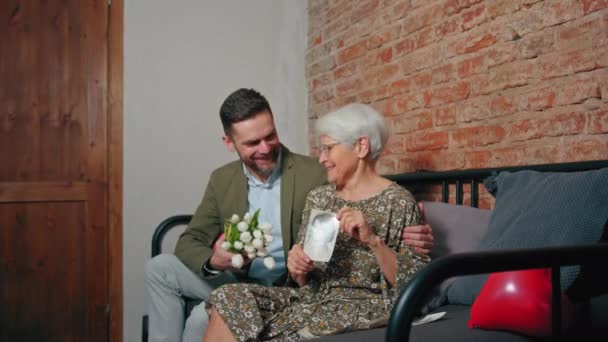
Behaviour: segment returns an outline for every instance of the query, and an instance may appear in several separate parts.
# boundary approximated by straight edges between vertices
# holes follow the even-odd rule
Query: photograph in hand
[[[303,248],[305,253],[314,261],[327,262],[331,259],[339,229],[339,222],[336,217],[336,213],[329,212],[316,209],[312,209]]]

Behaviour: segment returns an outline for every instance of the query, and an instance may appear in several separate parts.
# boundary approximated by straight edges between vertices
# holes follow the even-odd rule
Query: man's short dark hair
[[[266,111],[272,114],[269,104],[266,98],[256,90],[241,88],[230,94],[224,101],[220,109],[220,116],[225,134],[229,134],[232,124],[251,118],[261,112]]]

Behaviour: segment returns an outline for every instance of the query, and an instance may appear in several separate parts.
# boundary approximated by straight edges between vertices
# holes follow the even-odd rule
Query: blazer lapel
[[[231,177],[231,191],[225,195],[227,195],[226,200],[233,205],[229,205],[235,209],[228,213],[227,212],[228,218],[233,214],[237,214],[240,218],[246,213],[248,209],[247,200],[248,200],[247,195],[248,188],[247,187],[247,179],[244,173],[242,163],[239,163],[237,168],[234,170],[233,177]]]
[[[282,145],[282,159],[283,159],[281,167],[281,189],[280,200],[282,240],[286,259],[291,244],[292,236],[292,218],[291,220],[293,205],[293,197],[295,193],[295,171],[293,158],[291,156],[291,152]]]

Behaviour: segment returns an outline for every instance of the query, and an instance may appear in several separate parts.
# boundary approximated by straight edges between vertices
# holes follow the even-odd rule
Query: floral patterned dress
[[[383,275],[372,251],[360,242],[343,233],[339,233],[331,260],[326,263],[315,262],[315,269],[308,274],[307,284],[302,288],[284,287],[266,287],[255,284],[233,284],[225,285],[212,292],[209,301],[227,324],[235,337],[240,341],[274,340],[279,341],[292,341],[319,336],[374,327],[379,322],[385,322],[400,290],[411,277],[429,261],[428,257],[417,254],[400,239],[403,227],[419,224],[420,220],[419,212],[413,196],[399,185],[393,183],[378,194],[362,201],[346,201],[340,198],[332,185],[325,185],[312,190],[307,197],[298,241],[302,243],[306,234],[310,213],[312,208],[335,212],[345,206],[362,211],[365,218],[376,234],[381,237],[390,248],[397,252],[397,265],[396,286],[392,288]]]

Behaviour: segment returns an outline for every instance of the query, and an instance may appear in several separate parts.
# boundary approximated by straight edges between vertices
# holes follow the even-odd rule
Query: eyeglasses
[[[329,153],[333,147],[341,143],[337,142],[334,142],[336,143],[324,144],[320,144],[319,148],[319,152],[320,154],[325,153]]]

